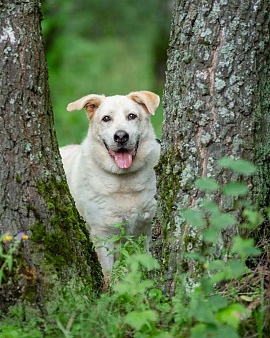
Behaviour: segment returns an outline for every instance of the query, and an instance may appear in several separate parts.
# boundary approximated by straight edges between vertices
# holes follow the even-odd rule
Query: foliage
[[[204,200],[201,204],[201,210],[187,210],[182,213],[190,224],[200,229],[202,237],[205,243],[205,249],[200,252],[192,252],[186,253],[186,258],[193,262],[198,262],[202,267],[202,275],[195,288],[191,289],[187,287],[185,274],[181,273],[177,276],[177,284],[175,296],[170,297],[159,289],[159,281],[153,278],[153,272],[160,267],[158,262],[143,251],[143,244],[145,239],[141,237],[135,240],[131,236],[127,236],[125,230],[127,219],[115,226],[119,229],[119,234],[101,241],[97,240],[94,246],[105,245],[114,242],[115,250],[111,253],[117,256],[109,285],[100,297],[96,299],[91,299],[91,294],[82,288],[79,291],[74,282],[74,292],[69,294],[63,293],[54,305],[51,313],[41,319],[33,313],[23,316],[28,319],[23,323],[20,322],[20,309],[14,309],[12,313],[2,319],[0,337],[39,337],[43,336],[56,337],[62,336],[69,337],[198,337],[239,337],[243,327],[253,319],[253,327],[247,329],[258,333],[259,337],[263,337],[266,317],[266,291],[264,287],[262,272],[259,279],[255,279],[255,273],[245,264],[254,257],[258,257],[261,253],[252,239],[235,236],[232,241],[232,246],[229,256],[223,261],[214,259],[211,253],[214,246],[218,244],[221,232],[225,229],[238,223],[237,219],[232,214],[222,212],[214,201]],[[253,229],[263,223],[264,216],[245,201],[243,210],[244,228]],[[196,184],[203,190],[207,192],[222,188],[213,181],[208,179],[204,182],[200,179]],[[253,289],[252,294],[246,290]],[[254,310],[253,317],[250,310]]]
[[[60,146],[75,143],[80,143],[86,135],[88,124],[84,112],[78,112],[66,113],[67,104],[91,93],[110,95],[120,94],[125,95],[132,91],[143,90],[151,90],[161,95],[163,88],[165,72],[159,73],[156,65],[161,62],[165,68],[167,43],[170,26],[170,14],[161,10],[161,2],[153,0],[139,0],[113,2],[106,0],[80,1],[68,0],[55,2],[51,0],[46,0],[41,2],[44,15],[43,28],[46,44],[50,86],[55,118],[56,129]],[[158,138],[161,133],[162,111],[161,106],[152,119]],[[165,42],[160,46],[161,40]]]
[[[0,236],[0,284],[1,286],[3,280],[5,281],[6,279],[5,274],[6,272],[11,273],[13,268],[13,255],[17,250],[22,240],[27,240],[29,236],[24,233],[25,232],[19,232],[13,239],[13,236],[9,233],[3,234],[5,235]]]

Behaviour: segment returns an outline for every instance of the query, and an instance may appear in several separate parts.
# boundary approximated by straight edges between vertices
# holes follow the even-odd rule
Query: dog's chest
[[[93,226],[108,226],[119,223],[123,217],[128,218],[130,234],[138,235],[139,233],[143,232],[143,228],[150,223],[154,213],[156,203],[154,198],[155,190],[155,177],[154,172],[149,171],[138,175],[130,175],[125,177],[122,175],[118,175],[115,177],[109,177],[106,181],[106,177],[101,177],[91,180],[91,187],[90,185],[87,190],[88,207],[84,216],[87,222],[88,223]],[[94,219],[95,225],[92,223]]]

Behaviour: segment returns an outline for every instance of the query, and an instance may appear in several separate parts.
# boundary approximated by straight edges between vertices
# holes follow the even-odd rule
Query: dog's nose
[[[120,144],[123,144],[129,140],[129,135],[126,131],[120,130],[118,130],[114,135],[114,141]]]

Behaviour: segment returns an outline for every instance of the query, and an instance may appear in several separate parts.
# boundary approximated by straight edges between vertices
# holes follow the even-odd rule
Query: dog
[[[126,230],[127,235],[131,235],[137,238],[140,234],[145,235],[147,239],[145,245],[148,253],[151,237],[151,223],[154,216],[156,203],[155,199],[156,187],[156,180],[154,168],[160,157],[160,145],[156,137],[150,121],[150,115],[154,115],[160,101],[159,96],[149,91],[139,91],[125,95],[108,96],[91,94],[71,103],[67,107],[68,112],[85,108],[90,122],[88,133],[81,145],[68,145],[60,148],[63,164],[71,194],[74,198],[77,209],[85,220],[92,239],[96,237],[103,238],[118,234],[118,229],[112,225],[120,223],[121,219],[128,219]],[[113,244],[109,244],[105,247],[96,249],[104,275],[113,269],[114,256],[107,253],[114,249]]]

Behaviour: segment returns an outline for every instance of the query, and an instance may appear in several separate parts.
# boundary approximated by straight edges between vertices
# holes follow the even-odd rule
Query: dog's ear
[[[70,112],[76,110],[80,110],[84,108],[86,108],[86,110],[87,114],[90,119],[92,118],[95,112],[102,102],[106,96],[102,95],[91,94],[86,96],[85,96],[78,100],[69,104],[68,105],[66,110]]]
[[[127,95],[127,97],[128,97],[137,103],[143,106],[146,111],[152,115],[154,115],[157,108],[159,106],[160,100],[159,96],[157,94],[147,91],[140,91],[136,92],[133,92]]]

